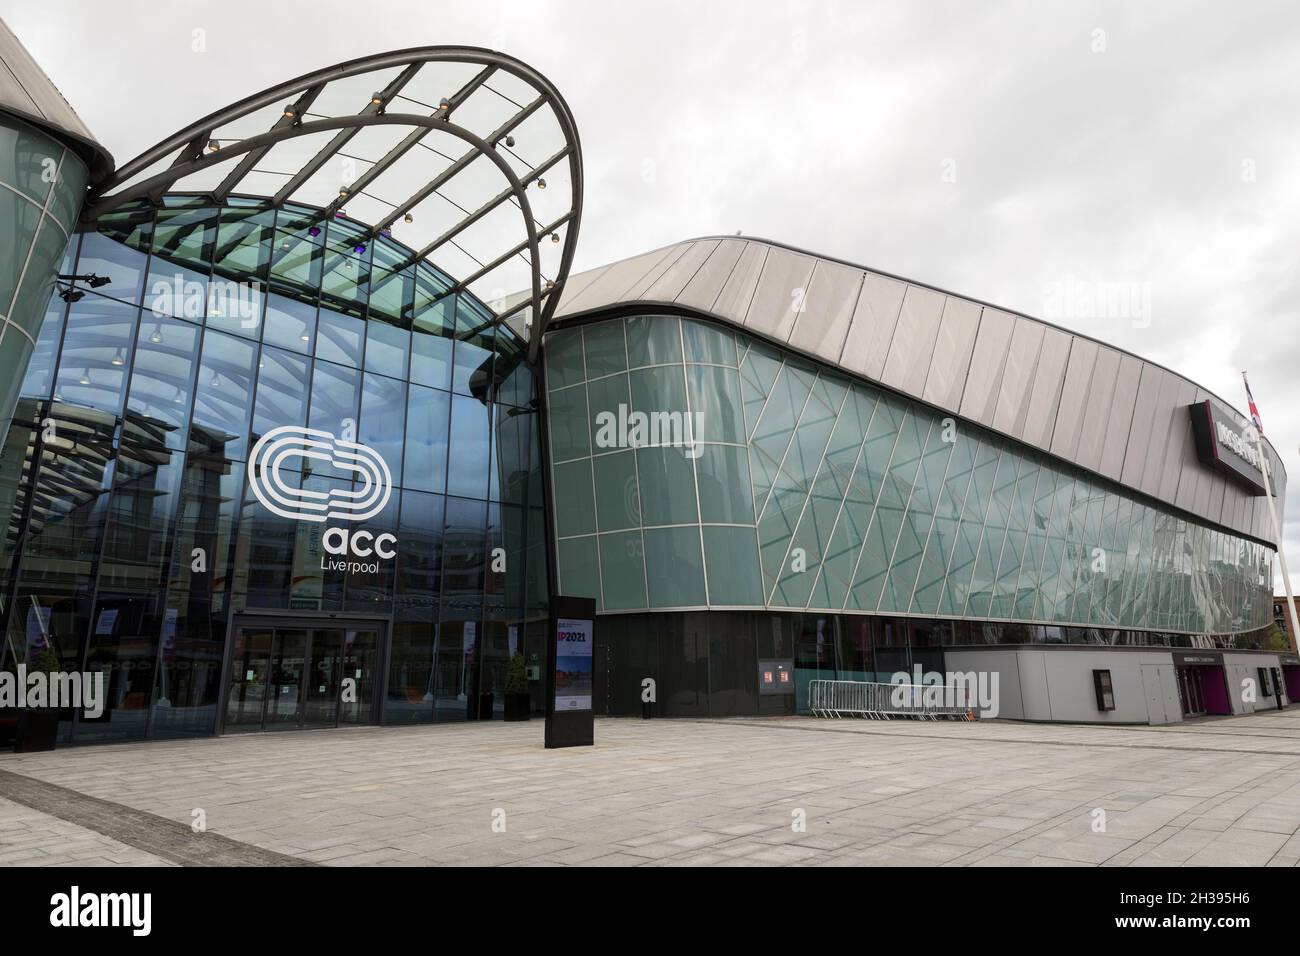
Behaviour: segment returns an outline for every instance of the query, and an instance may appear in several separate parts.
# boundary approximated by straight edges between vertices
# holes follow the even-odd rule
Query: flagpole
[[[1260,462],[1266,498],[1278,551],[1278,555],[1289,611],[1292,639],[1300,648],[1300,618],[1298,618],[1294,595],[1286,560],[1282,533],[1272,495],[1268,464],[1269,456],[1263,442],[1262,430],[1258,423],[1258,417],[1246,378],[1246,374],[1243,370],[1243,378],[1252,412],[1254,425],[1253,430],[1260,455]]]

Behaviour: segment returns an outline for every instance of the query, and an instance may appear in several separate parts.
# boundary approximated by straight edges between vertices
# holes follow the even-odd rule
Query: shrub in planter
[[[14,738],[14,752],[54,751],[57,739],[59,720],[59,709],[54,707],[30,708],[24,707],[19,710],[17,727]],[[33,657],[27,668],[28,674],[42,672],[48,675],[57,674],[61,669],[60,660],[52,650],[46,648]]]
[[[510,721],[530,720],[531,702],[523,653],[515,652],[508,663],[505,680],[505,720]]]

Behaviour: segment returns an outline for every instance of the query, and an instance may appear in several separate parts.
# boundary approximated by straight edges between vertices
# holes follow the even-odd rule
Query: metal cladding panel
[[[797,318],[789,340],[791,346],[816,355],[832,365],[839,362],[863,282],[863,271],[820,260],[816,265],[804,300],[805,310]]]
[[[747,245],[743,240],[726,239],[721,241],[676,298],[678,304],[711,312],[725,283],[732,273]]]
[[[1071,346],[1049,449],[1052,453],[1068,460],[1074,460],[1079,448],[1083,419],[1099,348],[1097,344],[1087,339],[1074,337]]]
[[[1143,363],[1140,375],[1140,382],[1132,412],[1128,438],[1125,448],[1119,479],[1122,483],[1134,488],[1140,487],[1146,459],[1149,452],[1156,404],[1164,378],[1164,372],[1157,367]]]
[[[919,286],[908,286],[890,345],[882,377],[884,383],[908,395],[920,395],[923,391],[932,356],[946,297],[940,293]]]
[[[1124,460],[1144,363],[1134,356],[1122,354],[1109,402],[1109,413],[1105,431],[1099,468],[1101,474],[1118,481],[1124,465]]]
[[[889,345],[907,287],[905,283],[866,271],[840,361],[840,365],[849,370],[878,381],[880,377]]]
[[[586,312],[615,302],[672,302],[699,310],[942,409],[1233,530],[1272,539],[1270,522],[1258,499],[1223,479],[1198,459],[1188,406],[1211,396],[1187,379],[1126,353],[1039,321],[837,261],[827,260],[759,240],[717,237],[678,244],[569,279],[560,314]],[[1285,486],[1279,462],[1273,480]]]
[[[678,259],[672,262],[644,292],[639,293],[639,297],[649,301],[675,301],[689,282],[713,253],[719,244],[718,240],[702,240],[690,244]]]
[[[4,22],[0,19],[0,109],[29,119],[67,143],[70,138],[75,149],[88,164],[94,179],[105,176],[111,171],[113,163],[111,156],[95,139],[92,133],[35,60]]]
[[[1043,324],[1021,317],[1017,317],[999,387],[998,399],[993,421],[994,429],[1019,439],[1022,435],[1034,375],[1046,328]]]
[[[1212,473],[1209,498],[1204,516],[1212,522],[1223,523],[1225,512],[1225,493],[1227,489],[1226,479],[1220,474],[1216,472]]]
[[[621,301],[627,291],[676,250],[680,246],[670,246],[604,267],[598,276],[583,289],[575,293],[571,299],[567,297],[563,305],[563,310],[570,313],[609,305]]]
[[[714,313],[729,319],[737,324],[743,324],[743,320],[752,299],[770,247],[760,243],[747,243],[732,272],[724,284],[713,307]]]
[[[670,249],[667,256],[654,266],[647,273],[620,296],[621,299],[655,301],[657,297],[650,294],[650,290],[681,261],[696,243],[682,243]]]
[[[944,409],[955,412],[959,410],[980,320],[981,308],[978,304],[953,296],[946,297],[930,365],[925,382],[923,400]]]
[[[1195,399],[1197,389],[1193,384],[1180,377],[1173,376],[1177,385],[1173,400],[1169,437],[1162,465],[1160,480],[1155,493],[1161,500],[1177,503],[1179,489],[1189,453],[1193,447],[1193,439],[1190,415],[1186,409]]]
[[[1043,338],[1026,413],[1024,428],[1021,433],[1022,440],[1043,450],[1050,449],[1065,377],[1065,373],[1074,337],[1060,330],[1045,326]]]
[[[806,298],[816,260],[811,257],[772,247],[769,252],[748,310],[742,319],[746,328],[784,342],[788,339],[797,319],[807,318]]]
[[[571,275],[565,282],[561,295],[561,300],[556,312],[562,314],[573,311],[572,304],[578,297],[585,290],[601,276],[607,267],[595,269],[576,275]],[[528,293],[522,293],[519,298],[527,298]]]
[[[1156,496],[1169,468],[1167,455],[1173,422],[1176,402],[1180,392],[1181,378],[1164,370],[1159,370],[1159,387],[1158,396],[1151,410],[1152,425],[1146,448],[1146,455],[1138,487],[1149,495]]]
[[[1113,349],[1098,345],[1096,359],[1086,397],[1075,456],[1075,460],[1085,467],[1099,472],[1106,438],[1111,403],[1122,355]]]
[[[960,415],[991,428],[996,410],[1002,372],[1016,322],[1015,315],[984,306],[962,399]]]
[[[1174,502],[1177,506],[1201,515],[1208,500],[1208,493],[1210,470],[1201,463],[1191,434],[1191,417],[1186,408],[1181,411],[1187,423],[1188,433],[1185,438],[1180,457],[1181,467]],[[1202,389],[1191,385],[1191,397],[1186,404],[1202,402],[1208,397]]]

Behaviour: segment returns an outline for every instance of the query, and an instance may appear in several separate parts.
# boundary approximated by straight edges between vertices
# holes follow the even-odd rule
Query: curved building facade
[[[599,713],[725,716],[805,712],[811,680],[912,681],[962,671],[997,680],[1001,717],[1151,723],[1278,705],[1300,690],[1300,660],[1282,651],[1271,628],[1273,539],[1261,482],[1266,461],[1280,501],[1286,477],[1270,445],[1250,442],[1246,419],[1224,401],[1162,366],[1025,315],[772,242],[731,237],[691,240],[570,277],[582,207],[582,152],[572,115],[549,81],[517,59],[473,47],[420,47],[344,62],[282,82],[196,120],[116,169],[9,33],[0,34],[0,207],[11,239],[0,251],[0,377],[13,410],[0,455],[0,506],[10,514],[0,556],[0,672],[54,668],[103,680],[103,709],[60,708],[60,740],[75,743],[381,723],[498,718],[522,685],[539,713],[547,697],[548,611],[560,595],[597,601],[592,707]],[[0,709],[0,734],[17,724]]]
[[[1233,667],[1285,698],[1283,667],[1295,663],[1272,630],[1272,566],[1275,555],[1258,467],[1209,461],[1196,433],[1208,414],[1229,434],[1218,452],[1247,454],[1247,421],[1216,397],[1160,366],[1027,316],[761,240],[705,239],[674,246],[572,277],[546,341],[547,418],[553,483],[559,589],[599,601],[611,712],[638,713],[641,678],[654,677],[667,714],[723,714],[804,711],[810,679],[889,681],[895,674],[997,669],[1004,687],[1027,688],[1002,713],[1026,718],[1163,722],[1189,714],[1249,709]],[[1092,670],[1124,685],[1123,708],[1102,712],[1091,698]],[[766,695],[763,681],[789,671],[788,694]],[[1262,443],[1277,490],[1286,479],[1271,448]]]

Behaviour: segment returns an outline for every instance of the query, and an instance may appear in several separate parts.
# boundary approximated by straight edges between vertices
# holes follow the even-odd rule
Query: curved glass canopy
[[[410,249],[410,262],[393,264],[399,269],[426,260],[455,281],[452,292],[469,291],[529,344],[530,359],[535,357],[541,334],[554,311],[573,257],[582,205],[581,149],[574,121],[562,97],[544,77],[516,59],[488,50],[469,47],[423,47],[366,57],[307,74],[247,98],[195,122],[123,165],[114,176],[93,190],[82,219],[90,225],[127,202],[144,199],[159,204],[165,194],[189,193],[221,206],[239,197],[265,198],[277,209],[289,204],[313,209],[318,222],[339,217],[364,226],[371,239],[388,236]],[[525,296],[506,296],[517,288],[530,290]]]

